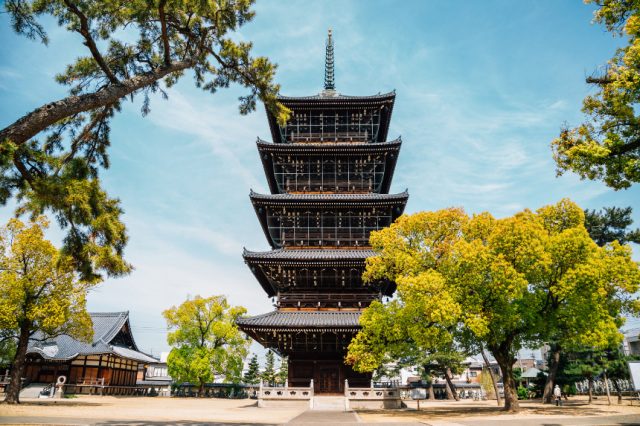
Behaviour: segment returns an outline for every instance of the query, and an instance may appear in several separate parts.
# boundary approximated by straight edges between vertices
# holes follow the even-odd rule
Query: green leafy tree
[[[50,242],[44,239],[44,232],[48,227],[49,223],[45,217],[38,217],[32,222],[25,224],[14,218],[0,230],[0,312],[0,334],[3,343],[7,342],[5,347],[14,353],[11,364],[10,381],[5,402],[11,404],[19,403],[20,381],[29,341],[46,341],[62,335],[67,335],[90,344],[93,335],[92,320],[86,310],[86,297],[89,290],[100,282],[98,280],[86,281],[79,279],[73,267],[71,259],[57,250]],[[12,342],[17,342],[17,347],[13,348]]]
[[[247,88],[247,94],[239,98],[241,114],[249,114],[260,100],[284,123],[290,112],[276,101],[280,86],[272,83],[277,66],[264,57],[252,57],[252,43],[234,40],[239,29],[256,15],[250,8],[255,0],[213,0],[205,2],[169,0],[155,2],[113,0],[11,0],[2,3],[11,20],[12,28],[19,34],[48,44],[49,39],[41,20],[53,20],[76,35],[87,52],[55,77],[56,82],[69,88],[69,97],[46,103],[0,131],[0,204],[5,205],[14,197],[19,203],[16,214],[29,213],[40,216],[46,209],[52,211],[61,227],[67,231],[62,251],[71,257],[74,265],[86,280],[101,272],[115,278],[130,273],[133,268],[122,257],[128,240],[126,228],[121,219],[123,211],[117,198],[110,198],[101,186],[98,172],[109,167],[110,128],[116,113],[121,111],[123,99],[142,97],[142,116],[150,113],[150,95],[160,92],[163,98],[169,98],[164,88],[170,88],[191,70],[197,87],[212,93],[235,82]]]
[[[451,208],[434,212],[422,212],[401,217],[390,227],[371,234],[370,241],[377,256],[368,258],[363,278],[367,281],[386,277],[398,283],[398,298],[385,305],[374,302],[364,312],[359,321],[364,330],[350,343],[347,361],[358,371],[372,371],[384,356],[399,357],[411,351],[437,352],[454,341],[467,353],[484,346],[493,356],[502,370],[505,393],[505,411],[519,411],[512,361],[522,347],[537,347],[549,339],[551,332],[561,327],[571,331],[573,340],[597,346],[622,338],[618,332],[625,315],[638,315],[640,308],[634,295],[640,283],[640,268],[632,259],[630,247],[613,243],[601,248],[596,245],[584,229],[584,211],[567,199],[555,205],[546,206],[534,212],[528,210],[503,219],[494,219],[488,212],[468,217],[461,208]]]
[[[595,210],[590,211],[585,208],[585,228],[594,241],[601,247],[616,240],[622,245],[631,242],[640,244],[640,229],[632,230],[627,229],[635,222],[631,219],[632,207],[622,208],[613,207],[609,208],[605,207],[603,211],[596,212]]]
[[[167,359],[169,375],[179,382],[187,381],[199,387],[198,396],[205,397],[205,383],[211,382],[216,378],[235,383],[240,380],[244,360],[247,356],[250,343],[236,325],[235,320],[246,313],[246,308],[229,305],[224,296],[214,296],[206,299],[198,295],[193,299],[189,299],[180,305],[166,310],[162,313],[167,323],[167,329],[172,330],[167,337],[168,344],[174,346]]]
[[[16,340],[15,336],[18,334],[16,330],[0,330],[0,369],[4,369],[10,365],[15,356],[16,351],[17,347]],[[0,370],[0,376],[2,373]]]
[[[279,383],[283,384],[288,378],[288,357],[284,356],[281,360],[279,368],[276,377],[276,382]]]
[[[636,1],[620,0],[585,0],[585,3],[598,5],[593,23],[604,24],[605,28],[615,36],[626,36],[627,45],[617,49],[616,53],[599,74],[589,77],[586,81],[597,88],[597,92],[584,98],[582,111],[585,115],[585,121],[577,127],[572,128],[566,123],[561,132],[560,137],[551,143],[559,176],[571,170],[583,178],[604,180],[606,185],[615,189],[625,189],[640,181],[640,116],[638,112],[640,84],[640,3]]]
[[[275,356],[272,350],[268,350],[266,357],[266,361],[265,368],[261,375],[261,379],[268,382],[272,386],[276,381],[277,373],[275,367]]]

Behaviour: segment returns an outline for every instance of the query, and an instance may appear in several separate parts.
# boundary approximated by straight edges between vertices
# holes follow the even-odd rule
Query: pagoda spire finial
[[[324,92],[335,93],[334,68],[334,42],[332,38],[331,29],[328,29],[328,37],[326,41],[326,50],[325,69],[325,73]]]

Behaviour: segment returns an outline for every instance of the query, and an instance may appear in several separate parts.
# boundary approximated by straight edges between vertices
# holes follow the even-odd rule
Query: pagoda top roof
[[[357,101],[384,100],[396,97],[395,88],[392,92],[381,94],[381,93],[365,96],[357,96],[345,95],[338,93],[334,93],[330,94],[320,93],[316,95],[296,97],[280,95],[277,96],[277,100],[282,103],[285,104],[290,101],[305,101],[309,100],[329,102],[332,101]]]
[[[379,94],[368,96],[350,96],[339,94],[326,95],[320,94],[316,95],[299,97],[277,96],[279,102],[290,109],[295,113],[296,110],[301,108],[314,109],[321,109],[376,108],[385,106],[380,116],[380,120],[379,140],[386,141],[388,134],[389,127],[395,101],[396,94],[395,90],[385,94]],[[267,115],[270,129],[274,143],[283,143],[276,118],[264,105]]]
[[[359,321],[361,315],[361,311],[345,311],[341,312],[331,311],[274,311],[269,313],[248,317],[237,318],[236,323],[244,329],[267,328],[272,329],[277,328],[286,327],[285,331],[292,328],[308,329],[310,331],[323,331],[322,328],[330,328],[332,332],[337,328],[360,328]]]
[[[250,198],[254,204],[258,203],[265,204],[276,204],[316,205],[349,203],[349,205],[392,204],[405,204],[409,198],[408,189],[403,192],[398,194],[358,193],[351,193],[337,194],[333,193],[321,194],[260,194],[250,190]]]

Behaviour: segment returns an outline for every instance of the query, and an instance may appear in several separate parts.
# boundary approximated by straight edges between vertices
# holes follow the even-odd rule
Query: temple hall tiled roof
[[[235,322],[243,328],[275,328],[279,327],[302,328],[354,328],[359,327],[359,319],[361,315],[361,311],[345,311],[341,312],[331,311],[275,311],[268,313],[244,318],[240,318]]]
[[[111,353],[127,358],[145,362],[156,362],[159,361],[139,351],[130,332],[129,317],[129,311],[124,312],[106,313],[89,313],[92,319],[94,332],[92,342],[87,344],[65,335],[57,337],[51,341],[39,342],[43,335],[39,332],[33,335],[33,340],[28,345],[27,353],[37,353],[46,359],[57,360],[65,360],[72,359],[80,355],[104,354]],[[131,347],[125,347],[111,342],[125,326],[129,331]]]

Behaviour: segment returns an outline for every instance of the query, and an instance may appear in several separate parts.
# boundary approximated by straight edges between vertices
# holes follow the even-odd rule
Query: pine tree
[[[288,357],[284,356],[281,360],[280,366],[277,374],[276,379],[278,383],[285,383],[285,382],[288,378]]]
[[[271,385],[275,383],[277,374],[275,368],[275,359],[273,351],[268,351],[266,358],[266,362],[265,369],[261,375],[261,379],[265,380]]]
[[[590,211],[587,209],[584,210],[585,216],[585,227],[591,237],[599,246],[603,246],[616,240],[621,244],[632,242],[640,244],[640,229],[633,230],[628,229],[634,222],[631,217],[632,211],[632,207],[621,208],[615,207],[604,207],[604,211],[597,212],[594,210]]]
[[[445,377],[448,399],[454,399],[458,402],[459,398],[453,386],[451,379],[451,375],[458,375],[463,373],[468,365],[464,363],[466,357],[464,353],[451,349],[437,352],[430,355],[423,361],[423,368],[429,367],[432,368],[434,363],[440,371],[441,375]]]
[[[604,352],[593,348],[585,347],[584,349],[573,351],[570,356],[571,364],[562,372],[565,374],[577,376],[588,381],[588,387],[589,399],[588,404],[592,404],[592,394],[593,380],[602,370],[600,363],[603,358]]]
[[[259,383],[260,375],[258,357],[255,353],[249,364],[247,372],[244,377],[244,382],[249,384],[254,385]]]

